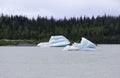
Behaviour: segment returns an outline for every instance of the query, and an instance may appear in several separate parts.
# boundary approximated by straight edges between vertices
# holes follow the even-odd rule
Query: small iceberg
[[[96,45],[87,39],[83,37],[82,38],[82,39],[80,43],[75,43],[71,45],[73,46],[66,46],[63,50],[73,51],[80,50],[95,50],[96,49]]]
[[[37,46],[44,47],[64,47],[68,45],[69,43],[70,45],[70,41],[65,37],[61,35],[59,36],[51,36],[49,42],[43,42],[38,44]]]

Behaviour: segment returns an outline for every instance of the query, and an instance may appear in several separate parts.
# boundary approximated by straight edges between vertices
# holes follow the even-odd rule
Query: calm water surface
[[[26,47],[4,46],[0,47],[0,78],[120,78],[120,45],[98,45],[96,50],[92,51],[65,51],[61,50],[64,48],[49,48],[31,47]]]

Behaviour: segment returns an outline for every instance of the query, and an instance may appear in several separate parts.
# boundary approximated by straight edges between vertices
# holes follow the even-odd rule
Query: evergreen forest
[[[0,17],[0,40],[4,39],[15,40],[29,40],[44,41],[48,41],[50,37],[50,36],[55,35],[63,35],[68,38],[71,42],[79,42],[81,41],[81,37],[84,37],[88,39],[97,44],[120,44],[120,16],[111,16],[107,15],[94,17],[94,16],[90,18],[88,17],[76,17],[78,18],[72,17],[68,19],[65,17],[62,19],[56,19],[52,17],[51,18],[43,17],[38,16],[35,20],[35,18],[31,18],[31,19],[24,16],[20,16],[16,15],[15,16],[11,15],[11,16],[1,14]]]

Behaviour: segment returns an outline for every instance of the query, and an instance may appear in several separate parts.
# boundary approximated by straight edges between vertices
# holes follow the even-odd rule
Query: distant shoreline
[[[43,40],[9,40],[9,39],[2,39],[0,40],[0,46],[36,46],[37,44],[41,42],[45,42]],[[104,44],[104,43],[102,43],[103,45],[117,45],[117,44]],[[97,47],[99,44],[96,44]],[[72,43],[72,41],[71,42]],[[119,44],[118,44],[119,45]]]
[[[32,40],[13,40],[3,39],[1,40],[0,41],[0,46],[36,46],[36,42]]]

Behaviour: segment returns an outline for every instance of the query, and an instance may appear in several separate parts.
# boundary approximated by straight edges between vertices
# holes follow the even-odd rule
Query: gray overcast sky
[[[88,16],[90,17],[94,15],[94,16],[101,15],[99,16],[107,14],[105,15],[108,15],[116,16],[120,15],[120,0],[0,0],[0,11],[1,15],[3,12],[3,14],[12,15],[10,14],[15,15],[22,15],[27,16],[31,18],[32,17],[37,17],[38,15],[43,17],[45,16],[49,17],[53,16],[55,18],[62,18],[66,16],[68,18],[73,17]]]

